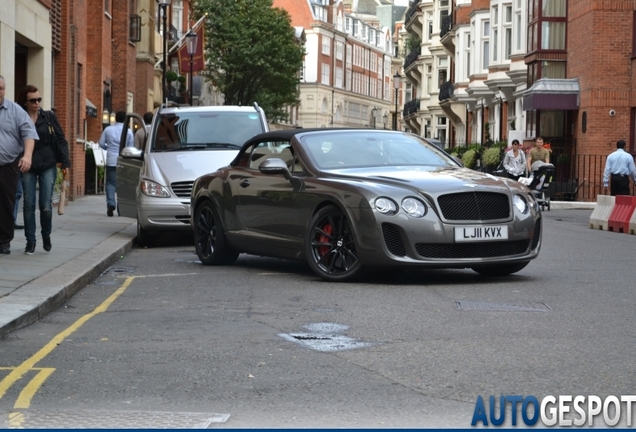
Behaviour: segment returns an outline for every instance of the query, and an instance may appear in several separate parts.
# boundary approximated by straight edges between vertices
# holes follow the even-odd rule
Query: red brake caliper
[[[320,246],[318,249],[320,256],[323,257],[329,252],[330,248],[329,246]],[[333,231],[332,225],[328,223],[324,227],[323,225],[322,232],[323,230],[326,234],[331,235]],[[318,238],[319,243],[325,243],[329,242],[329,237],[326,235],[321,233]]]

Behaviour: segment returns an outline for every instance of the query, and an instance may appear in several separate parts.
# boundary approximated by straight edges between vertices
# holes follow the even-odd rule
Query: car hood
[[[448,192],[455,189],[480,188],[486,188],[491,190],[500,188],[507,191],[513,189],[526,189],[518,182],[465,168],[418,166],[396,166],[394,167],[364,168],[333,170],[328,170],[329,176],[353,178],[365,181],[375,181],[396,186],[405,186],[430,193],[443,192]]]
[[[202,151],[165,152],[146,153],[145,157],[147,170],[146,175],[158,182],[167,185],[176,182],[193,182],[197,178],[208,173],[216,171],[217,169],[228,165],[236,156],[239,150],[222,150]]]

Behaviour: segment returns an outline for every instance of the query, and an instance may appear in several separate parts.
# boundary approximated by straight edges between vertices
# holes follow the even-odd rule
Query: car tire
[[[326,206],[318,211],[311,220],[305,241],[305,251],[308,264],[314,273],[328,281],[335,282],[350,281],[359,275],[362,269],[361,263],[357,254],[354,235],[347,217],[341,210],[334,206]]]
[[[195,214],[193,232],[196,252],[201,262],[205,265],[225,265],[234,263],[238,257],[239,253],[230,248],[225,237],[224,229],[216,211],[211,202],[207,201],[198,206]]]
[[[148,232],[149,231],[145,230],[140,224],[138,219],[137,221],[137,243],[138,247],[149,247],[153,245],[154,245],[154,240]]]
[[[471,269],[483,276],[494,277],[501,277],[510,275],[519,271],[526,267],[530,262],[521,262],[523,263],[506,264],[502,264],[487,266],[474,267]]]

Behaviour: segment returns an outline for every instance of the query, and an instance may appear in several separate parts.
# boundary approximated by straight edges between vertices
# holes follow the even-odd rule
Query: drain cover
[[[102,275],[113,274],[117,275],[120,274],[130,274],[134,272],[134,268],[132,267],[110,267],[107,269],[102,274]]]
[[[301,344],[312,349],[323,352],[332,352],[360,348],[372,345],[371,343],[360,341],[338,333],[341,333],[347,330],[349,326],[333,323],[310,323],[303,327],[312,333],[301,333],[279,334],[279,336],[289,341]]]
[[[467,311],[511,311],[534,312],[549,312],[550,308],[546,304],[538,302],[520,302],[508,303],[482,302],[461,301],[456,302],[458,310]]]

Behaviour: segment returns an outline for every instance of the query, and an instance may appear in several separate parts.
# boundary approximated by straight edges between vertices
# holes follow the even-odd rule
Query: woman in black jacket
[[[50,235],[52,230],[52,196],[57,175],[57,162],[61,163],[63,171],[66,176],[70,167],[68,144],[61,127],[54,113],[42,110],[40,106],[42,101],[39,91],[35,86],[27,85],[21,90],[17,101],[27,112],[35,125],[39,138],[35,143],[30,170],[22,174],[23,194],[24,204],[23,208],[26,242],[25,254],[31,255],[35,252],[36,236],[35,206],[36,202],[36,184],[39,184],[39,198],[40,222],[43,245],[44,250],[48,252],[52,247]]]

